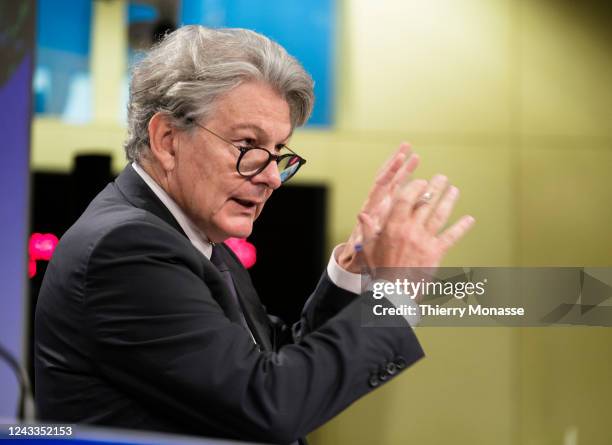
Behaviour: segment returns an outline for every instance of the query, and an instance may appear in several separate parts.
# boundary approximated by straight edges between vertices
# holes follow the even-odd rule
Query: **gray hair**
[[[292,128],[303,125],[310,115],[314,103],[313,80],[296,59],[288,54],[284,48],[262,35],[246,29],[210,29],[195,25],[189,25],[170,33],[133,68],[128,109],[128,138],[124,146],[129,161],[139,161],[149,150],[148,124],[153,115],[160,112],[168,116],[178,128],[187,129],[194,127],[194,122],[209,117],[214,108],[216,99],[245,81],[254,80],[264,81],[277,91],[288,102]]]

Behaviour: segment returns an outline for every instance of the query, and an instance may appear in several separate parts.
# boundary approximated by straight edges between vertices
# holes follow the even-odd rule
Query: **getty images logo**
[[[461,299],[475,295],[480,296],[485,293],[485,286],[487,279],[475,282],[469,281],[456,281],[452,282],[430,281],[423,279],[415,281],[406,278],[402,279],[399,278],[392,281],[384,280],[377,280],[372,283],[373,298],[380,299],[384,297],[402,295],[414,299],[418,297],[431,297],[452,296],[457,299]]]

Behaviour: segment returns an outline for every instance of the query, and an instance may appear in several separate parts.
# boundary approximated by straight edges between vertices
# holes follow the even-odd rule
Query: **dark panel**
[[[303,304],[313,290],[326,264],[325,251],[326,241],[325,237],[327,192],[326,188],[322,186],[287,185],[280,188],[273,193],[256,224],[252,235],[249,239],[257,248],[257,262],[250,270],[253,281],[269,312],[280,317],[288,323],[297,321]]]

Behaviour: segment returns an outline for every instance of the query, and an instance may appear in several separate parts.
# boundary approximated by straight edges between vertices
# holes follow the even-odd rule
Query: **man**
[[[128,165],[115,182],[105,188],[61,240],[46,273],[36,311],[36,401],[41,419],[87,423],[288,444],[311,431],[424,355],[408,322],[402,328],[362,327],[361,312],[368,299],[360,295],[360,266],[437,265],[448,248],[468,229],[472,219],[465,218],[439,236],[456,198],[456,188],[448,188],[444,177],[401,185],[405,177],[416,167],[417,161],[403,145],[382,171],[360,215],[360,222],[349,242],[337,248],[323,277],[304,309],[301,321],[292,329],[270,321],[245,271],[223,241],[229,237],[247,237],[271,192],[296,173],[305,160],[285,146],[294,129],[306,121],[313,105],[312,81],[296,60],[267,38],[246,30],[212,30],[190,25],[170,34],[134,69],[129,106]]]

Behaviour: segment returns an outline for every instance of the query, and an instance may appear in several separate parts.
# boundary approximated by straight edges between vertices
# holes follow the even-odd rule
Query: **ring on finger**
[[[416,203],[415,202],[414,208],[415,210],[419,208],[424,205],[426,205],[430,203],[434,196],[433,192],[428,191],[428,192],[423,193]]]
[[[433,197],[434,196],[432,192],[429,191],[425,193],[420,197],[420,202],[425,203],[427,203],[431,201]]]

